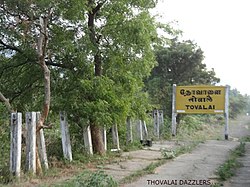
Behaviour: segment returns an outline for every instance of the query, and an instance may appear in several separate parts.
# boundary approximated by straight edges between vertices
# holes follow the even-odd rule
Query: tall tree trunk
[[[101,155],[105,154],[105,149],[103,139],[102,128],[95,123],[96,122],[91,122],[90,124],[91,134],[92,140],[93,152]],[[102,65],[101,58],[99,54],[96,54],[94,58],[95,68],[95,76],[101,76],[102,74]]]
[[[90,124],[91,134],[92,140],[93,152],[100,155],[104,155],[105,153],[105,151],[103,139],[102,128],[97,125],[98,124],[92,123]]]
[[[43,127],[45,121],[48,115],[50,106],[50,93],[51,95],[50,86],[50,71],[48,67],[45,62],[46,52],[47,45],[48,39],[47,27],[48,23],[48,18],[46,18],[40,17],[40,35],[38,39],[37,48],[37,52],[39,61],[39,65],[41,66],[44,76],[44,103],[42,113],[40,118],[39,123],[37,127],[40,128],[40,129],[37,129],[37,131],[41,129]]]
[[[103,3],[99,3],[90,11],[88,13],[88,22],[89,36],[92,43],[95,46],[96,50],[94,55],[95,75],[96,76],[102,76],[102,61],[101,56],[99,50],[99,43],[100,37],[97,32],[96,34],[95,27],[95,19],[96,15],[100,9],[102,7]],[[90,126],[92,139],[93,152],[101,155],[105,154],[105,149],[104,145],[102,132],[102,128],[99,126],[94,122],[90,122]],[[95,6],[95,1],[91,0],[88,1],[89,7],[93,7],[94,4]]]
[[[50,85],[50,71],[45,61],[47,47],[48,39],[48,33],[47,29],[48,25],[48,20],[52,13],[52,9],[50,13],[49,13],[48,17],[40,17],[40,31],[37,43],[37,48],[38,62],[43,72],[44,78],[44,102],[41,116],[37,123],[37,126],[36,133],[40,133],[40,130],[45,127],[44,123],[49,113],[50,103],[51,94]],[[37,165],[36,163],[37,169],[37,173],[40,174],[42,173],[41,163],[38,155],[38,148],[36,148],[36,159]]]

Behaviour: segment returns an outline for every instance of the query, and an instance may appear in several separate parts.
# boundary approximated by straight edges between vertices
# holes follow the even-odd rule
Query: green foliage
[[[240,139],[242,140],[240,141],[245,142],[250,142],[250,136],[246,136]]]
[[[46,132],[45,136],[46,140],[46,148],[47,154],[49,161],[52,161],[54,159],[58,160],[62,160],[63,158],[63,153],[62,144],[61,135],[57,135],[60,133],[51,132],[55,130],[51,130],[47,132]]]
[[[244,96],[236,89],[232,89],[234,90],[230,90],[229,97],[229,112],[230,118],[235,119],[240,114],[246,111],[247,107],[247,103],[249,102],[249,98],[248,96]]]
[[[129,0],[100,2],[74,0],[70,1],[64,0],[56,0],[52,2],[47,0],[30,1],[22,0],[12,0],[8,1],[1,1],[0,14],[0,42],[0,79],[1,83],[0,88],[1,92],[10,99],[12,106],[19,111],[23,112],[30,111],[41,111],[43,100],[43,76],[41,68],[38,64],[37,46],[40,16],[48,17],[48,41],[44,56],[51,74],[51,110],[50,115],[54,115],[63,110],[67,111],[69,118],[69,123],[73,124],[71,130],[78,139],[78,143],[81,140],[79,134],[85,126],[91,122],[100,126],[106,125],[108,127],[115,123],[123,124],[127,116],[144,118],[146,111],[150,110],[150,106],[147,93],[143,91],[144,85],[143,81],[150,73],[156,63],[152,46],[158,42],[158,38],[156,30],[157,24],[149,13],[149,9],[154,7],[157,1],[150,0],[134,1]],[[97,57],[99,58],[101,73],[96,77]],[[91,25],[91,14],[93,14],[93,24]]]
[[[160,138],[161,140],[166,139],[171,139],[172,135],[171,134],[171,119],[167,117],[169,116],[164,116],[164,120],[163,127],[160,131]],[[146,123],[147,126],[148,136],[147,138],[152,140],[155,141],[153,140],[158,140],[158,136],[157,138],[154,132],[154,120],[152,116],[150,115],[149,114],[148,118],[144,119]]]
[[[57,25],[53,25],[51,31],[60,37],[52,37],[50,47],[55,51],[60,51],[61,46],[65,48],[65,52],[55,53],[57,58],[64,60],[63,65],[70,68],[60,68],[54,72],[56,77],[55,82],[52,87],[56,94],[55,98],[56,104],[51,103],[57,111],[63,109],[73,116],[69,118],[80,125],[76,119],[83,118],[85,122],[92,121],[96,124],[103,125],[110,125],[114,123],[123,123],[128,115],[133,116],[143,116],[148,107],[147,95],[141,92],[143,85],[143,78],[148,76],[155,63],[154,55],[150,46],[153,39],[157,37],[155,28],[154,21],[150,16],[146,9],[154,1],[143,1],[134,4],[129,1],[118,1],[103,4],[96,18],[97,23],[98,19],[103,20],[98,24],[94,25],[96,33],[100,36],[98,45],[93,43],[89,37],[89,31],[85,22],[81,22],[76,29],[84,32],[77,37],[75,32],[64,26]],[[96,78],[93,70],[95,66],[93,61],[96,51],[100,51],[102,55],[101,61],[102,65],[102,76]],[[60,46],[60,38],[70,38]],[[140,11],[135,14],[131,6],[136,6]],[[72,36],[77,40],[72,42]]]
[[[244,98],[246,99],[245,112],[249,114],[250,114],[250,96],[249,95],[245,95]]]
[[[10,146],[10,135],[9,130],[10,132],[9,123],[9,114],[7,113],[5,108],[1,102],[0,105],[0,143],[1,141],[0,148],[0,184],[3,183],[7,183],[11,180],[9,170],[9,164]]]
[[[119,184],[123,184],[130,183],[137,180],[140,177],[144,176],[148,174],[154,174],[155,172],[155,168],[156,168],[166,163],[166,161],[167,160],[163,159],[161,160],[160,160],[156,162],[154,162],[149,165],[145,168],[141,170],[139,170],[126,177],[123,178],[119,183]]]
[[[173,150],[164,150],[163,149],[162,154],[165,159],[172,159],[176,157],[176,152]]]
[[[126,145],[127,144],[122,144],[123,146],[122,145],[122,150],[125,152],[134,151],[140,149],[144,148],[143,147],[141,143],[142,142],[137,141],[133,141],[133,142]]]
[[[192,115],[185,115],[181,118],[180,122],[177,126],[177,134],[176,138],[179,140],[189,140],[191,139],[197,141],[203,141],[209,139],[220,139],[221,135],[221,127],[225,124],[225,120],[223,116],[224,115],[209,115],[203,114],[197,115],[199,114],[196,114]]]
[[[224,181],[228,179],[233,176],[234,176],[235,172],[235,170],[241,166],[239,162],[238,160],[237,162],[237,158],[243,156],[245,152],[245,144],[244,142],[240,142],[240,144],[236,149],[232,151],[229,158],[224,164],[219,167],[216,173],[220,178],[220,180]]]
[[[192,115],[185,115],[181,121],[179,125],[180,126],[179,129],[180,132],[187,135],[191,135],[197,132],[198,131],[202,130],[203,126],[202,125],[202,121],[200,116]]]
[[[161,152],[162,154],[165,159],[172,159],[182,154],[187,153],[192,151],[194,147],[196,147],[198,144],[198,142],[192,142],[194,143],[189,143],[181,145],[176,148],[172,150],[173,149],[168,150],[164,150],[164,148]]]
[[[72,181],[66,182],[63,184],[58,185],[54,185],[55,187],[58,186],[71,187],[69,186],[80,187],[116,187],[118,186],[117,182],[112,179],[113,178],[104,173],[104,171],[99,171],[93,172],[86,170],[81,174],[79,175],[74,179]]]
[[[172,123],[171,118],[170,118],[167,116],[165,116],[164,121],[164,129],[161,133],[161,137],[162,135],[164,139],[171,139],[172,135]]]
[[[215,73],[212,68],[212,70],[207,70],[206,65],[201,61],[204,59],[203,52],[196,44],[190,41],[184,41],[180,42],[176,38],[171,41],[168,47],[164,47],[160,48],[156,51],[156,59],[159,65],[154,68],[150,77],[146,82],[148,91],[150,95],[152,103],[156,105],[165,110],[167,115],[171,118],[172,92],[172,85],[174,84],[181,85],[214,84],[220,81],[215,77]]]
[[[94,186],[99,187],[114,187],[118,186],[116,182],[109,176],[107,175],[102,171],[98,171],[94,173],[85,173],[82,175],[77,177],[76,182],[77,185],[79,186],[90,187]]]

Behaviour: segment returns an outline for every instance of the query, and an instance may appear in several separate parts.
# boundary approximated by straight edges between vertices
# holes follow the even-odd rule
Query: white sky
[[[183,31],[183,38],[193,40],[204,52],[205,59],[203,62],[207,65],[208,69],[214,68],[217,77],[221,79],[221,85],[230,85],[231,89],[235,88],[241,93],[250,95],[250,17],[250,0],[159,0],[159,4],[157,6],[156,12],[162,16],[161,21],[166,23],[172,21],[178,21],[178,23],[175,27]]]

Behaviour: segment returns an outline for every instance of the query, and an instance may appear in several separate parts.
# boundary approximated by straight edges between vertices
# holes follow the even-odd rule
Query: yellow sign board
[[[225,111],[225,93],[226,87],[222,86],[198,86],[194,85],[196,86],[176,86],[176,113],[189,113],[210,114],[215,114],[224,113]]]

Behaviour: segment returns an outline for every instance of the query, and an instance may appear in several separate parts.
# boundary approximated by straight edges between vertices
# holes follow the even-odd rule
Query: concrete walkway
[[[238,144],[239,146],[239,138],[250,134],[249,127],[246,123],[247,120],[242,118],[242,121],[238,120],[236,124],[230,124],[230,140],[210,140],[200,144],[190,153],[184,154],[174,159],[170,160],[163,165],[155,169],[155,173],[153,174],[143,176],[136,181],[129,184],[120,185],[123,187],[135,187],[158,186],[210,186],[216,183],[217,177],[215,174],[217,168],[227,160],[231,150],[235,149]],[[105,172],[113,177],[118,182],[137,171],[145,168],[152,163],[159,161],[159,159],[163,159],[162,150],[167,150],[176,149],[180,144],[173,141],[166,141],[164,142],[155,142],[151,148],[143,150],[134,151],[126,153],[123,153],[121,161],[114,164],[107,165],[103,168]],[[249,143],[246,144],[247,151],[246,156],[241,158],[244,167],[237,171],[237,175],[225,184],[228,187],[250,187],[249,173],[250,169],[250,152]]]
[[[230,151],[234,149],[240,143],[233,141],[221,141],[211,140],[197,146],[195,150],[190,153],[182,155],[163,165],[159,167],[155,170],[155,174],[147,175],[142,177],[137,181],[130,184],[122,185],[125,187],[135,187],[158,186],[210,186],[215,183],[214,180],[215,176],[214,173],[219,166],[224,162],[225,162]]]
[[[228,181],[224,183],[224,187],[250,187],[250,143],[248,143],[250,142],[246,143],[246,151],[245,156],[238,159],[239,161],[242,165],[243,166],[236,171],[236,175],[233,177]]]
[[[150,164],[158,161],[163,158],[161,151],[162,150],[166,149],[167,150],[171,150],[176,148],[180,146],[173,141],[165,141],[161,142],[154,142],[153,146],[151,147],[146,148],[142,150],[133,151],[129,152],[124,152],[122,155],[121,161],[116,163],[116,164],[112,163],[112,164],[105,165],[103,169],[105,172],[107,174],[117,181],[119,181],[124,178],[136,172],[145,168],[150,165]]]
[[[244,136],[250,135],[249,125],[250,123],[250,115],[248,118],[244,117],[230,124],[230,136],[229,140],[210,140],[199,144],[192,152],[181,155],[176,158],[169,160],[164,164],[155,169],[153,174],[145,175],[133,182],[119,185],[122,187],[136,187],[159,186],[175,186],[179,187],[186,186],[210,186],[216,183],[217,177],[215,174],[217,168],[227,160],[229,155],[230,151],[236,148],[236,146],[240,144],[239,139]],[[101,165],[99,169],[103,170],[115,180],[119,182],[135,173],[148,167],[152,163],[158,162],[162,159],[164,159],[162,153],[167,150],[174,150],[183,146],[188,146],[193,142],[164,141],[159,142],[153,142],[153,146],[142,150],[127,152],[122,153],[121,157],[117,158],[110,164]],[[236,171],[236,176],[232,178],[223,185],[226,187],[250,187],[250,143],[246,143],[246,152],[245,157],[240,158],[243,167]],[[73,176],[62,175],[59,179],[53,178],[54,181],[42,181],[42,182],[37,179],[19,184],[16,185],[20,186],[53,186],[53,184],[63,184],[63,181],[70,180]],[[223,128],[221,135],[223,135]]]

